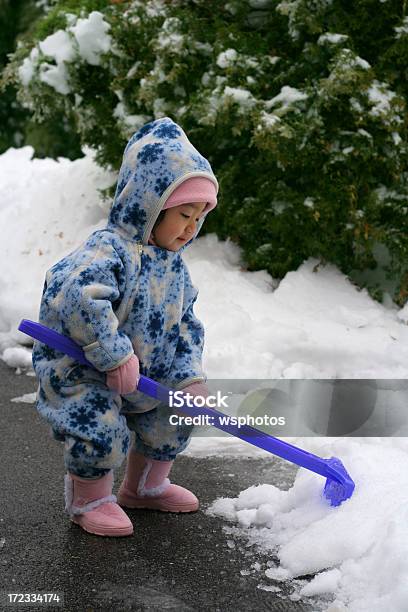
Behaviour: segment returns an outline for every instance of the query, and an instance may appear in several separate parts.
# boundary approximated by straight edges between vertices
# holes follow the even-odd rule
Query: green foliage
[[[227,4],[210,0],[144,1],[56,0],[45,18],[37,23],[33,41],[16,50],[8,74],[20,75],[19,97],[39,121],[52,121],[58,114],[79,132],[82,143],[96,147],[100,163],[118,168],[127,138],[146,121],[167,115],[179,122],[200,151],[209,158],[220,181],[220,206],[206,224],[207,231],[216,231],[221,238],[230,237],[242,246],[249,269],[265,268],[278,279],[310,257],[332,262],[351,277],[358,271],[376,268],[378,245],[387,250],[389,275],[395,280],[395,300],[402,305],[408,298],[408,186],[408,128],[406,103],[408,94],[408,18],[404,13],[405,2],[366,0],[353,4],[344,0],[230,0]],[[108,51],[101,48],[92,62],[79,47],[74,31],[79,19],[87,20],[94,10],[101,13],[110,40]],[[72,49],[72,56],[64,62],[42,52],[39,43],[59,30],[64,30]],[[58,70],[60,91],[46,82],[51,69]],[[373,282],[372,295],[381,295]]]
[[[19,41],[29,40],[36,35],[36,25],[47,7],[47,2],[40,3],[35,0],[0,0],[0,68],[3,72],[0,82],[0,154],[11,147],[18,147],[24,144],[34,146],[36,158],[48,156],[54,157],[63,156],[73,158],[81,156],[81,150],[80,141],[71,120],[66,114],[55,112],[50,121],[39,123],[32,120],[32,114],[16,99],[18,82],[16,76],[8,67],[3,70],[7,63],[8,55],[14,51]]]

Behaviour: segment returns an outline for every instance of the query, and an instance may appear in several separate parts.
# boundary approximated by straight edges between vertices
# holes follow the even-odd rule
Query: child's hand
[[[195,396],[199,395],[204,397],[207,398],[209,394],[209,390],[205,382],[195,382],[188,386],[183,389],[182,388],[183,393],[189,393],[194,396]]]
[[[117,392],[121,395],[126,395],[136,390],[140,375],[139,372],[139,361],[136,355],[132,355],[132,357],[124,364],[106,373],[106,383],[109,388]]]
[[[203,382],[196,382],[182,389],[182,392],[185,394],[189,393],[193,396],[201,396],[207,398],[210,393],[207,385]],[[180,416],[186,416],[182,411],[175,410],[174,413]]]

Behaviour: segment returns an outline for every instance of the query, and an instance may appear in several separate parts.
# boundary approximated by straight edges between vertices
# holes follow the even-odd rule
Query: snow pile
[[[0,157],[0,181],[2,197],[0,203],[0,225],[3,229],[0,245],[0,260],[4,263],[0,268],[0,349],[15,346],[18,340],[25,343],[26,337],[15,330],[22,318],[37,320],[42,289],[46,270],[59,259],[76,248],[81,241],[85,239],[92,230],[104,225],[110,202],[104,204],[97,189],[104,189],[113,183],[117,176],[100,169],[94,161],[92,154],[88,151],[83,158],[73,161],[66,159],[31,159],[34,151],[30,146],[19,149],[10,149]],[[14,367],[27,365],[25,352],[2,355],[8,364]]]
[[[31,368],[32,364],[31,357],[31,351],[23,347],[19,347],[10,347],[5,349],[1,357],[5,363],[9,366],[17,369],[22,368]]]
[[[308,440],[311,448],[325,456],[338,455],[357,484],[354,496],[337,508],[332,508],[322,496],[325,479],[303,469],[299,470],[293,486],[289,491],[282,491],[271,485],[254,486],[244,491],[235,499],[218,499],[208,512],[238,523],[241,527],[237,532],[248,538],[249,542],[278,557],[280,565],[270,567],[262,577],[274,581],[270,584],[276,587],[282,581],[292,580],[293,600],[313,598],[312,603],[320,609],[353,612],[382,612],[386,609],[393,612],[406,612],[408,602],[408,440],[400,438],[391,440],[365,439]],[[312,580],[298,577],[316,574]]]

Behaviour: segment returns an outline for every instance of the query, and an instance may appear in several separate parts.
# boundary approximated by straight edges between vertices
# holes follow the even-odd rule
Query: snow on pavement
[[[323,456],[338,455],[355,480],[356,490],[352,497],[337,508],[332,508],[322,496],[325,479],[303,469],[298,471],[294,484],[287,492],[268,484],[251,487],[241,492],[237,499],[217,499],[208,510],[211,514],[223,517],[240,527],[234,532],[279,559],[279,566],[267,569],[263,579],[269,579],[272,586],[297,577],[316,574],[313,579],[292,581],[294,588],[293,599],[313,597],[312,601],[319,610],[346,610],[350,612],[381,612],[386,609],[401,612],[408,610],[408,440],[404,438],[386,439],[357,439],[309,440],[308,451],[315,444]]]

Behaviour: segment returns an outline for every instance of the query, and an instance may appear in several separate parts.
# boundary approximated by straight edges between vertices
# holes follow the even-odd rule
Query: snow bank
[[[240,269],[240,250],[231,243],[218,241],[216,235],[207,235],[200,239],[185,254],[196,286],[201,290],[196,310],[206,326],[206,341],[204,364],[210,378],[408,378],[408,328],[398,317],[398,309],[389,309],[371,299],[367,292],[358,290],[336,267],[329,265],[315,271],[316,261],[308,260],[295,272],[288,273],[274,292],[274,280],[264,271],[248,273]]]
[[[20,318],[38,319],[38,312],[46,270],[60,258],[71,251],[95,229],[104,225],[110,202],[103,204],[98,189],[106,188],[114,182],[116,176],[100,169],[96,164],[90,151],[86,152],[85,157],[72,161],[61,158],[57,161],[50,159],[32,159],[34,150],[29,146],[18,149],[10,149],[0,157],[0,182],[2,195],[0,203],[0,225],[3,229],[0,245],[0,285],[2,289],[0,295],[0,351],[27,340],[25,336],[16,331]],[[21,352],[22,362],[7,362],[14,367],[27,365],[25,355]]]
[[[382,612],[386,609],[393,612],[406,612],[408,604],[408,441],[402,438],[390,440],[371,439],[309,440],[325,456],[338,455],[357,484],[353,497],[337,508],[331,508],[322,496],[324,479],[303,469],[299,470],[293,486],[289,491],[282,491],[271,485],[264,484],[242,491],[237,499],[219,499],[210,507],[209,512],[235,522],[240,526],[238,533],[270,554],[279,557],[280,567],[271,566],[260,578],[273,580],[273,584],[316,573],[315,578],[292,581],[294,589],[292,598],[306,600],[311,597],[320,610],[346,610],[350,612]]]
[[[277,284],[265,271],[245,272],[241,267],[240,249],[231,242],[220,242],[214,234],[198,239],[185,254],[195,284],[201,292],[195,310],[206,326],[204,365],[210,378],[408,378],[408,330],[404,311],[374,302],[365,291],[360,291],[332,265],[315,270],[316,261],[308,260],[295,272],[290,272],[273,292]],[[2,290],[0,297],[0,351],[27,340],[15,330],[22,317],[36,319],[46,269],[77,246],[91,231],[104,225],[110,204],[102,202],[98,190],[112,184],[116,176],[97,167],[90,150],[79,160],[32,159],[32,147],[9,150],[0,157],[0,182],[2,189],[0,208],[0,225],[4,228],[0,249],[0,279]]]

